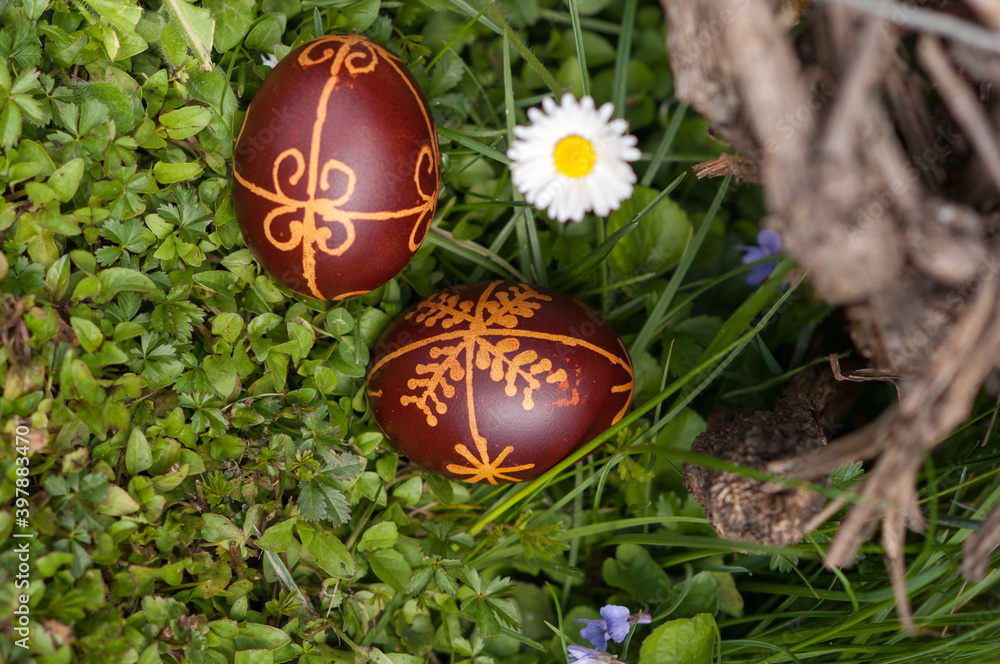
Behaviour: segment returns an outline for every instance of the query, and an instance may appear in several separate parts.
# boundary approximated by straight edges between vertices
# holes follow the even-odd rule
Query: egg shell
[[[434,125],[425,97],[403,62],[379,44],[358,35],[329,35],[308,42],[291,51],[265,78],[249,106],[235,148],[233,198],[236,216],[247,244],[264,268],[290,289],[312,297],[335,300],[363,294],[383,284],[402,269],[422,243],[431,222],[439,193],[439,152]]]
[[[467,482],[505,483],[533,479],[622,418],[629,408],[634,390],[634,373],[627,351],[614,330],[598,313],[574,299],[540,286],[495,281],[460,285],[435,294],[407,310],[389,326],[376,345],[369,368],[367,395],[375,419],[391,443],[411,460],[436,473]]]

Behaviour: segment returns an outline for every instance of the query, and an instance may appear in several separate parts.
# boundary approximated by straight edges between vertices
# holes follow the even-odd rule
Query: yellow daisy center
[[[596,158],[592,144],[587,140],[578,136],[570,136],[558,141],[553,154],[556,167],[559,172],[567,176],[577,178],[585,176],[591,172]]]

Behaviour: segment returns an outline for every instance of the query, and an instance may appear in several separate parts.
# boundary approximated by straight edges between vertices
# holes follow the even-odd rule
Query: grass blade
[[[474,535],[519,503],[539,492],[566,469],[595,450],[601,445],[653,409],[665,399],[673,395],[702,372],[717,364],[717,370],[711,374],[685,399],[671,410],[661,422],[666,423],[714,379],[715,375],[731,363],[763,328],[784,302],[787,295],[779,299],[755,327],[721,352],[706,361],[702,362],[645,403],[625,416],[616,424],[565,458],[540,476],[522,486],[518,484],[509,496],[490,509],[470,528],[469,533]]]
[[[666,320],[665,315],[672,301],[695,257],[712,223],[731,182],[732,176],[727,176],[722,182],[710,207],[696,234],[686,248],[679,263],[666,287],[654,306],[652,311],[640,330],[630,349],[631,357],[639,357],[648,347],[657,331]]]
[[[648,205],[636,215],[634,219],[606,239],[585,257],[576,263],[558,271],[555,275],[556,279],[555,284],[558,289],[564,289],[576,283],[594,272],[621,239],[635,229],[640,221],[666,196],[675,189],[683,179],[686,174],[682,174],[669,185]]]
[[[451,0],[451,4],[455,6],[460,12],[477,21],[498,35],[502,34],[503,30],[494,20],[485,16],[482,12],[478,12],[469,4],[463,0]],[[490,9],[492,14],[496,9],[491,1],[486,9]]]
[[[476,153],[505,165],[509,165],[509,160],[505,154],[491,147],[453,130],[438,126],[437,131],[440,137],[453,141],[471,150]]]
[[[681,103],[677,108],[673,115],[661,141],[656,150],[639,184],[648,187],[651,185],[659,169],[664,162],[668,154],[688,108],[687,104]]]
[[[515,268],[506,261],[489,250],[475,243],[455,240],[449,232],[433,226],[427,236],[427,241],[466,260],[471,261],[481,268],[496,275],[502,279],[509,280],[525,281],[524,276]]]
[[[589,72],[586,63],[586,56],[583,42],[578,5],[577,0],[567,0],[572,24],[572,29],[580,73],[581,87],[582,96],[586,96],[590,94],[590,87]]]
[[[521,271],[531,274],[537,284],[544,286],[548,286],[548,276],[541,250],[532,209],[526,207],[515,213],[518,243],[520,254]],[[503,65],[506,125],[508,134],[508,145],[513,141],[515,121],[513,88],[508,37],[510,32],[505,29],[504,34]],[[513,200],[519,202],[524,200],[520,192],[515,188],[513,192]]]
[[[626,0],[623,10],[620,33],[616,55],[612,88],[612,101],[615,107],[615,117],[623,117],[624,113],[628,79],[628,67],[631,54],[638,0]]]

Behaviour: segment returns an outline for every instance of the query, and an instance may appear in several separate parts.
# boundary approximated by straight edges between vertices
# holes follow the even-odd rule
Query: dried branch
[[[848,161],[857,136],[861,132],[863,119],[869,116],[873,99],[891,52],[895,49],[898,37],[895,31],[885,31],[874,21],[868,21],[859,40],[861,45],[859,53],[844,78],[846,82],[838,94],[831,112],[821,150],[824,155],[840,163]]]
[[[990,25],[995,31],[1000,32],[1000,5],[994,0],[966,0],[966,4],[970,6],[979,14],[983,21]]]
[[[899,27],[953,39],[952,52],[966,74],[992,81],[1000,59],[983,56],[1000,52],[999,36],[979,25],[917,6],[878,0],[821,0],[797,41],[789,39],[775,2],[758,0],[661,0],[668,15],[668,42],[679,97],[693,106],[733,145],[757,164],[773,226],[781,232],[785,249],[813,279],[815,295],[844,310],[855,346],[873,365],[869,376],[895,376],[901,400],[868,426],[798,459],[785,457],[766,466],[770,473],[812,480],[850,461],[878,457],[827,553],[828,566],[850,565],[860,545],[882,521],[882,536],[901,621],[912,631],[914,625],[905,594],[903,545],[905,528],[923,528],[915,482],[926,453],[967,418],[978,390],[1000,356],[1000,281],[988,258],[1000,254],[998,222],[982,213],[994,209],[999,198],[983,188],[1000,189],[1000,143],[986,107],[996,100],[976,98],[935,37],[921,36],[917,54],[927,74],[913,66],[909,53],[899,48]],[[974,577],[1000,536],[1000,515],[965,545],[972,558],[965,573]],[[807,80],[829,80],[834,92],[813,104]],[[928,74],[953,118],[930,106]],[[973,154],[980,156],[967,179],[965,165]],[[964,64],[971,59],[981,63],[974,70]]]
[[[969,139],[972,147],[981,158],[996,186],[1000,189],[1000,147],[996,142],[996,133],[986,112],[965,83],[953,69],[939,40],[924,35],[918,42],[917,53],[922,64],[934,80],[940,91],[942,98]]]
[[[722,152],[717,158],[696,164],[693,168],[696,177],[700,179],[708,177],[716,178],[731,175],[739,182],[747,182],[760,183],[758,164],[749,158]]]
[[[765,2],[750,2],[742,8],[739,18],[726,26],[723,37],[730,53],[739,53],[741,61],[756,63],[753,67],[735,66],[736,79],[746,104],[747,116],[759,144],[764,147],[766,155],[761,168],[763,180],[773,184],[765,192],[776,207],[786,207],[797,197],[808,180],[802,166],[808,162],[808,148],[814,127],[812,123],[805,123],[795,132],[782,132],[783,122],[809,103],[809,94],[798,58],[775,20],[775,16]]]
[[[956,40],[990,52],[1000,53],[1000,43],[995,32],[945,13],[924,8],[911,4],[906,5],[885,0],[816,0],[823,4],[840,4],[898,26],[922,33],[934,34]]]
[[[981,525],[978,531],[966,539],[963,545],[964,558],[962,564],[961,571],[966,580],[970,582],[977,582],[984,577],[987,563],[993,549],[1000,544],[1000,509],[995,509]]]

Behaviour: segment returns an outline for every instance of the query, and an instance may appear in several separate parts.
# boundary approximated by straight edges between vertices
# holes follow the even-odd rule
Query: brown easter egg
[[[376,421],[390,441],[411,460],[441,475],[468,482],[507,483],[536,477],[623,417],[633,397],[634,375],[629,356],[617,334],[597,313],[574,299],[545,288],[510,282],[477,282],[444,290],[415,305],[392,323],[376,345],[369,368],[367,394]]]
[[[365,293],[390,280],[417,251],[431,223],[439,193],[439,153],[435,128],[426,99],[402,61],[379,44],[358,35],[328,35],[298,46],[277,64],[262,83],[248,108],[235,150],[233,195],[235,214],[248,246],[268,272],[292,290],[312,297],[337,300]]]

